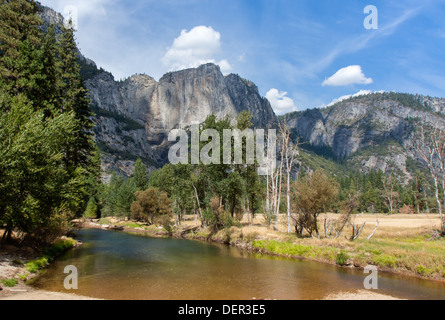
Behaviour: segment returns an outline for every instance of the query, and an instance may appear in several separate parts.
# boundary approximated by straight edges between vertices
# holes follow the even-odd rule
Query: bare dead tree
[[[376,227],[372,233],[367,239],[368,241],[371,240],[371,239],[375,234],[377,231],[379,227],[380,222],[378,219],[377,222]]]
[[[445,132],[439,129],[437,124],[431,131],[427,133],[424,127],[421,127],[420,133],[417,138],[415,144],[415,148],[418,155],[423,162],[425,162],[430,172],[434,182],[435,192],[435,196],[441,221],[441,233],[445,235],[445,222],[443,212],[443,206],[440,197],[440,185],[445,188]],[[445,189],[444,190],[444,197],[445,195]]]
[[[362,226],[354,224],[352,224],[352,235],[350,239],[352,241],[354,241],[358,239],[362,233],[366,225],[366,222],[364,222]]]
[[[267,221],[272,221],[272,219],[275,221],[274,228],[278,230],[278,220],[280,207],[281,197],[282,171],[283,173],[283,161],[280,162],[278,168],[277,168],[275,164],[277,159],[270,159],[270,154],[268,151],[266,160],[267,166],[267,176],[266,174],[267,189],[266,208],[265,217]],[[267,137],[268,148],[271,147],[269,137]]]
[[[349,199],[344,206],[343,212],[339,218],[325,218],[325,237],[328,238],[332,237],[339,238],[343,232],[344,228],[351,223],[351,218],[354,211],[357,207],[357,200],[359,196],[359,192],[355,195],[349,195]]]
[[[279,121],[279,126],[282,139],[282,162],[284,162],[284,166],[286,171],[286,196],[287,200],[286,204],[287,208],[287,232],[291,234],[291,179],[292,171],[297,157],[299,153],[298,149],[300,144],[298,139],[296,143],[292,143],[291,138],[291,132],[287,124],[287,120]]]
[[[388,178],[389,177],[385,177],[383,180],[383,185],[384,187],[383,194],[389,210],[390,214],[394,214],[394,209],[396,206],[399,200],[399,194],[394,190],[396,185],[396,179],[394,175],[392,175]]]

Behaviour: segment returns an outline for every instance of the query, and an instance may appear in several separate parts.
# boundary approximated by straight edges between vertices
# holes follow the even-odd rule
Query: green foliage
[[[115,112],[107,111],[109,110],[102,109],[95,105],[91,105],[91,109],[94,113],[96,117],[104,117],[111,118],[115,120],[122,125],[122,130],[127,131],[132,131],[141,130],[145,129],[145,127],[137,122],[129,118]]]
[[[164,227],[169,226],[169,221],[172,217],[172,201],[168,197],[166,193],[162,193],[156,188],[151,187],[144,191],[139,191],[135,193],[136,199],[131,205],[131,218],[135,220],[140,221],[146,222],[152,225],[154,224],[163,225]]]
[[[147,168],[140,158],[136,162],[133,177],[135,185],[138,191],[139,190],[145,190],[148,184],[148,175]]]
[[[393,256],[391,256],[382,254],[374,257],[373,260],[375,264],[382,267],[386,267],[395,268],[397,264],[397,259]]]
[[[94,197],[91,197],[87,205],[86,212],[85,210],[84,217],[87,219],[95,219],[97,218],[98,208],[97,202]]]
[[[31,273],[35,273],[48,265],[49,261],[48,257],[42,257],[42,258],[28,262],[25,266],[26,270]]]
[[[350,258],[346,251],[342,251],[338,253],[336,257],[336,261],[337,265],[341,266],[345,266]]]
[[[306,257],[310,256],[314,247],[297,244],[286,242],[281,242],[273,240],[257,240],[253,242],[253,247],[261,250],[276,254],[281,255],[296,257]]]
[[[131,205],[135,200],[135,192],[140,190],[135,186],[137,185],[133,177],[124,179],[122,176],[118,176],[114,171],[111,178],[110,184],[103,187],[99,196],[101,207],[101,217],[109,217],[113,216],[115,217],[130,218],[130,209]]]
[[[71,239],[65,239],[63,240],[59,240],[54,244],[50,247],[44,251],[45,256],[52,258],[58,257],[60,255],[64,253],[70,249],[76,246],[77,242],[75,240]]]
[[[2,279],[1,283],[7,287],[8,287],[12,288],[18,285],[18,281],[15,279]]]
[[[30,261],[25,264],[25,268],[28,272],[33,273],[37,273],[39,270],[48,266],[50,260],[55,258],[66,252],[68,250],[72,248],[77,244],[75,240],[71,239],[67,239],[63,240],[59,240],[51,246],[43,251],[45,256],[35,260]]]
[[[98,161],[92,161],[95,156],[91,130],[93,126],[90,117],[89,104],[75,59],[77,51],[72,28],[63,28],[62,33],[56,38],[53,26],[49,28],[47,34],[43,34],[41,20],[37,14],[39,6],[35,1],[16,0],[2,3],[0,14],[0,104],[0,225],[5,225],[7,238],[13,230],[21,231],[33,236],[40,242],[47,242],[66,230],[66,223],[72,216],[82,213],[92,186],[93,177],[97,178]]]
[[[86,61],[82,59],[78,59],[77,62],[80,68],[80,73],[82,78],[85,81],[92,79],[96,76],[105,72],[106,71],[102,68],[98,69],[94,64],[90,64]]]
[[[306,176],[299,181],[296,182],[297,198],[296,200],[298,212],[298,216],[296,220],[296,230],[299,235],[303,235],[303,230],[306,230],[311,237],[314,233],[319,237],[318,222],[318,215],[329,210],[336,201],[338,199],[339,189],[337,182],[330,178],[323,171],[317,171],[314,173]]]

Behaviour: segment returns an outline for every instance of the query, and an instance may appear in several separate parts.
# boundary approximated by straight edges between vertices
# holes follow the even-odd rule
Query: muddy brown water
[[[98,230],[81,230],[77,238],[84,243],[81,247],[71,250],[54,262],[48,270],[34,284],[35,288],[57,292],[70,293],[102,299],[121,300],[249,300],[254,299],[301,300],[317,300],[336,293],[363,290],[366,275],[361,271],[337,268],[338,267],[313,262],[258,256],[230,247],[193,241],[173,239],[157,239],[122,233]],[[387,274],[379,274],[379,293],[405,299],[436,299],[445,300],[445,284],[436,282]],[[78,271],[78,290],[65,290],[64,285],[65,276],[64,271],[66,266],[75,266]]]

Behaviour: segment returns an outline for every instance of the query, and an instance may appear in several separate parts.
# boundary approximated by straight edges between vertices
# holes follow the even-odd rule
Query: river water
[[[333,266],[312,262],[255,256],[231,247],[177,239],[158,239],[101,230],[81,230],[77,238],[84,243],[81,247],[71,250],[57,260],[33,285],[39,289],[67,293],[73,293],[96,298],[116,300],[249,300],[254,299],[303,300],[315,300],[322,299],[333,293],[363,290],[366,275],[361,271],[337,268]],[[386,274],[379,274],[379,293],[407,299],[436,299],[445,300],[445,284],[441,283]],[[78,269],[78,290],[70,291],[64,289],[64,279],[69,275],[64,273],[65,267],[71,265]]]

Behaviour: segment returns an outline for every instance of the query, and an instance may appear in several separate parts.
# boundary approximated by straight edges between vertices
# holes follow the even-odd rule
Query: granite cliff
[[[113,170],[125,175],[131,175],[137,158],[141,158],[152,169],[165,165],[170,144],[167,140],[168,133],[173,129],[189,127],[193,122],[202,122],[210,115],[214,114],[220,118],[228,116],[233,120],[238,113],[247,110],[252,114],[255,128],[277,128],[277,118],[268,100],[261,96],[255,84],[234,74],[223,76],[218,66],[209,63],[198,68],[167,73],[158,81],[147,75],[139,74],[122,81],[116,81],[111,73],[97,67],[94,61],[84,57],[79,51],[79,62],[82,74],[91,99],[91,107],[95,113],[96,126],[94,130],[96,141],[102,152],[102,168],[106,179]],[[419,127],[423,125],[445,128],[445,99],[398,93],[376,93],[348,99],[326,108],[292,113],[285,116],[292,131],[292,136],[303,143],[301,164],[313,169],[322,167],[335,173],[356,170],[367,172],[374,170],[396,173],[407,182],[415,171],[423,166],[417,161],[413,148],[414,136]],[[61,26],[64,17],[51,9],[43,7],[42,16],[45,22],[44,29],[50,24]]]
[[[434,98],[416,95],[393,93],[377,93],[369,95],[352,98],[327,108],[308,110],[287,115],[289,125],[292,129],[294,139],[298,138],[304,143],[303,147],[312,151],[317,154],[342,163],[348,167],[365,172],[372,170],[381,170],[385,172],[395,172],[405,180],[409,180],[413,172],[417,158],[413,149],[413,144],[417,130],[422,126],[438,127],[445,129],[445,99]]]
[[[157,167],[167,162],[168,148],[168,133],[173,129],[187,128],[195,122],[201,123],[210,115],[215,115],[219,118],[228,117],[234,120],[238,113],[247,110],[253,115],[253,122],[256,128],[266,128],[273,127],[277,120],[269,102],[259,94],[258,89],[254,84],[236,75],[223,76],[218,66],[210,63],[197,68],[168,73],[158,81],[146,75],[135,75],[123,81],[115,81],[110,73],[98,70],[87,78],[85,83],[90,95],[92,107],[96,114],[96,139],[104,154],[104,170],[120,170],[127,174],[131,173],[131,164],[138,156],[147,163]],[[91,64],[85,63],[83,65],[91,66]]]

